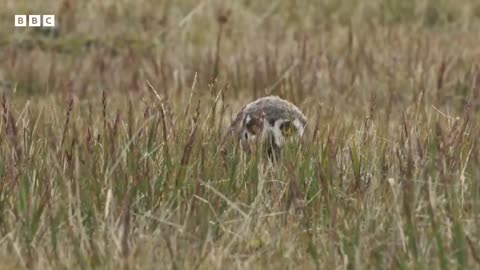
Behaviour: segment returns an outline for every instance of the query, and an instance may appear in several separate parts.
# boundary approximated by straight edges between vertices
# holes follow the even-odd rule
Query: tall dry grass
[[[474,269],[480,265],[479,205],[480,177],[479,132],[479,29],[480,5],[474,0],[448,1],[409,0],[331,1],[147,1],[7,1],[0,13],[0,29],[0,120],[0,263],[7,269],[226,269],[393,269]],[[252,99],[269,94],[278,95],[297,104],[309,118],[310,138],[305,145],[287,147],[279,166],[272,167],[259,153],[247,156],[231,144],[225,156],[218,150],[227,126],[237,110]],[[56,14],[57,29],[13,29],[13,14]]]

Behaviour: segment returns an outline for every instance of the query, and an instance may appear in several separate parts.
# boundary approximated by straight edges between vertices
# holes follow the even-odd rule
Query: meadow
[[[480,2],[473,0],[317,0],[230,1],[212,0],[105,0],[1,0],[0,19],[0,269],[480,269],[480,35]],[[218,148],[231,120],[244,104],[266,95],[277,95],[294,103],[307,115],[309,134],[303,144],[286,148],[279,163],[272,167],[259,153],[246,155],[232,142],[224,155]],[[56,28],[14,28],[14,14],[56,14]]]

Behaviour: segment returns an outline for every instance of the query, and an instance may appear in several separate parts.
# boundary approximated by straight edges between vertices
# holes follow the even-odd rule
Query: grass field
[[[0,18],[0,269],[480,269],[480,4],[475,0],[318,0],[226,1],[162,0],[77,1],[69,0],[3,0]],[[229,145],[226,157],[219,152],[220,143],[233,116],[246,103],[264,95],[278,95],[298,105],[308,117],[309,135],[303,145],[286,148],[278,166],[271,167],[259,154],[244,155],[235,144]],[[56,29],[14,28],[14,14],[56,14]]]

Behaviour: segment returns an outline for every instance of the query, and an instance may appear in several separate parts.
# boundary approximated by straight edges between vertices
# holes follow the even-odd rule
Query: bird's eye
[[[256,118],[252,118],[247,121],[245,126],[249,133],[250,132],[252,134],[259,134],[261,127],[260,120]]]
[[[289,137],[293,135],[296,131],[296,127],[289,121],[285,121],[287,122],[283,122],[280,126],[280,129],[284,137]]]

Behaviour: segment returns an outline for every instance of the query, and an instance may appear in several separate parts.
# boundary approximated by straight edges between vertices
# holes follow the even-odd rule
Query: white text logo
[[[55,27],[55,15],[15,15],[15,27]]]

